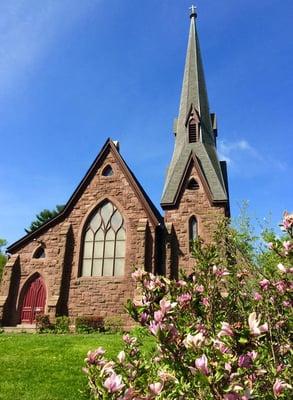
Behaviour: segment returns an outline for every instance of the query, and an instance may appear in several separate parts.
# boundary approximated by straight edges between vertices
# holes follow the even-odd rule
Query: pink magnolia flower
[[[215,341],[214,339],[214,347],[219,350],[222,354],[225,354],[230,352],[230,350],[227,345],[226,345],[222,342],[221,341],[216,339]]]
[[[159,323],[160,322],[163,320],[164,315],[161,310],[157,310],[159,311],[155,311],[154,314],[154,318],[155,322]]]
[[[160,303],[160,308],[162,313],[165,314],[172,309],[172,305],[170,301],[169,300],[161,299],[159,305]]]
[[[278,291],[282,294],[284,294],[286,290],[287,286],[285,281],[279,281],[275,283],[275,286]]]
[[[160,323],[158,323],[155,321],[151,321],[149,327],[150,332],[154,335],[156,336],[158,333],[160,329]]]
[[[105,353],[105,350],[101,347],[100,347],[94,351],[89,351],[87,354],[87,358],[84,360],[89,364],[90,364],[94,365],[98,363],[98,359]]]
[[[210,305],[209,300],[207,297],[204,297],[201,302],[205,307],[208,307]]]
[[[177,299],[178,303],[182,306],[183,306],[189,303],[192,299],[192,297],[190,293],[184,293],[180,295]]]
[[[230,274],[227,269],[223,268],[223,269],[218,267],[214,265],[212,269],[213,274],[219,277],[224,277],[230,275]]]
[[[108,393],[113,393],[118,391],[122,389],[122,388],[126,385],[122,383],[122,379],[121,375],[117,375],[114,371],[105,381],[104,383],[104,387],[108,390]]]
[[[290,301],[284,300],[282,304],[283,304],[283,306],[287,308],[291,306],[291,305]]]
[[[181,287],[188,285],[186,284],[188,283],[183,280],[178,280],[176,284],[176,286]]]
[[[274,247],[274,243],[273,242],[269,242],[268,244],[267,242],[267,246],[271,251]]]
[[[253,351],[247,353],[251,358],[253,362],[257,357],[258,353],[257,352],[253,350]]]
[[[218,336],[219,338],[223,336],[228,336],[232,337],[234,334],[232,329],[229,323],[225,322],[222,322],[221,330],[218,334]]]
[[[259,284],[261,288],[263,291],[267,291],[269,287],[270,283],[271,282],[267,279],[264,279],[260,281]]]
[[[293,214],[289,214],[286,210],[284,213],[282,224],[283,226],[286,230],[291,228],[292,226],[293,228]]]
[[[241,368],[251,368],[253,364],[253,361],[250,355],[248,354],[244,354],[246,355],[240,355],[240,356],[238,360],[238,366]]]
[[[290,241],[284,241],[283,244],[283,246],[285,250],[285,254],[288,255],[288,254],[292,249],[293,251],[293,243]]]
[[[141,268],[139,268],[135,270],[131,275],[133,280],[138,281],[142,279],[142,278],[148,273]]]
[[[249,315],[248,322],[250,329],[250,333],[255,336],[257,336],[268,331],[268,324],[266,323],[260,326],[259,326],[260,324],[261,314],[258,319],[257,316],[255,312],[253,312]]]
[[[254,295],[254,300],[259,301],[263,299],[261,298],[263,298],[261,294],[257,292],[255,292]]]
[[[140,321],[143,325],[147,320],[148,318],[148,316],[146,312],[143,312],[140,317]]]
[[[197,348],[201,346],[204,342],[205,338],[203,334],[200,332],[193,336],[190,334],[189,333],[185,339],[184,339],[183,343],[186,348]]]
[[[160,394],[162,390],[164,385],[163,384],[162,382],[155,382],[157,383],[150,384],[149,387],[152,393],[156,395]]]
[[[136,343],[137,342],[137,338],[136,337],[132,337],[128,334],[124,334],[126,335],[122,335],[124,336],[122,337],[124,342],[127,344],[132,345]]]
[[[275,396],[277,397],[281,395],[287,387],[288,388],[292,388],[291,385],[290,385],[279,379],[276,379],[276,381],[273,386],[273,391]]]
[[[234,392],[231,392],[224,395],[224,400],[239,400],[239,396],[238,394]]]
[[[196,285],[195,290],[199,293],[203,293],[204,291],[204,286],[202,285]]]
[[[203,354],[201,357],[195,360],[195,365],[197,369],[205,375],[207,375],[209,374],[208,363],[207,357]]]
[[[227,362],[226,362],[224,367],[226,371],[227,370],[229,372],[231,372],[232,368],[231,363]]]

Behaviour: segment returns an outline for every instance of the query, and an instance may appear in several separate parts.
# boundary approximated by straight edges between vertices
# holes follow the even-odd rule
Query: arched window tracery
[[[106,201],[98,208],[85,228],[83,247],[82,272],[82,276],[120,276],[124,275],[125,247],[125,241],[126,235],[123,217],[115,205],[113,205],[110,201]]]

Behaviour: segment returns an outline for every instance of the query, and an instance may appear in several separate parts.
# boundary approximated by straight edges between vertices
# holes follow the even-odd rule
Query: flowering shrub
[[[216,230],[213,244],[205,245],[200,239],[194,243],[193,250],[195,265],[193,273],[188,277],[183,273],[177,282],[148,273],[140,268],[133,273],[133,278],[141,288],[141,297],[139,301],[129,301],[127,307],[132,318],[152,334],[157,344],[157,351],[146,358],[141,352],[139,341],[134,337],[123,335],[124,347],[114,362],[107,360],[103,348],[88,352],[85,371],[93,396],[97,399],[137,400],[148,399],[201,399],[236,400],[289,398],[291,390],[289,370],[292,354],[290,343],[290,333],[292,329],[292,294],[293,228],[293,215],[285,213],[282,227],[287,235],[284,240],[275,238],[269,245],[270,251],[276,253],[279,261],[274,270],[261,269],[245,256],[236,233],[223,221]]]

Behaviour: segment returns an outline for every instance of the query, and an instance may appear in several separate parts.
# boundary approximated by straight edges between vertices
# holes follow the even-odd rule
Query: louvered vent
[[[192,121],[189,125],[189,143],[192,143],[197,142],[198,138],[197,137],[197,124],[193,122]]]

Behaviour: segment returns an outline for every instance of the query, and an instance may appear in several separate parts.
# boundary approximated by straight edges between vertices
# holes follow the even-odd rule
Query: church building
[[[108,139],[60,214],[9,246],[7,250],[10,256],[4,270],[0,291],[0,320],[4,326],[15,326],[19,324],[33,324],[37,314],[48,314],[52,320],[59,315],[66,315],[73,319],[79,316],[94,316],[105,317],[114,315],[125,316],[124,303],[135,295],[135,289],[131,276],[135,266],[143,267],[147,271],[173,278],[177,278],[180,267],[190,274],[194,263],[191,255],[190,241],[199,236],[207,242],[211,240],[216,221],[222,216],[229,216],[229,201],[226,162],[219,161],[216,148],[217,128],[216,115],[210,113],[196,25],[196,10],[192,6],[190,16],[190,29],[178,117],[174,121],[174,151],[169,165],[161,198],[162,214],[154,205],[120,154],[118,142]]]

